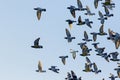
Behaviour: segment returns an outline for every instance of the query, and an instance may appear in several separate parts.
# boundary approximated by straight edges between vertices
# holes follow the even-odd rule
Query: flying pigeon
[[[95,15],[95,13],[92,13],[89,8],[90,7],[86,6],[87,11],[86,9],[87,13],[85,13],[85,15],[89,15],[90,16]]]
[[[98,33],[94,32],[93,32],[89,34],[93,35],[93,41],[96,41]]]
[[[72,42],[72,39],[75,39],[75,37],[71,37],[71,35],[68,29],[65,29],[67,37],[64,38],[68,40],[68,42]]]
[[[98,70],[97,66],[94,62],[93,64],[93,67],[92,72],[95,72],[93,73],[97,74],[102,71],[100,70]]]
[[[44,70],[42,70],[42,65],[40,60],[38,63],[38,70],[35,71],[38,72],[47,72]]]
[[[107,17],[104,17],[102,13],[99,11],[98,13],[100,18],[97,19],[101,21],[101,24],[104,24],[104,21],[107,20]]]
[[[98,42],[96,43],[92,43],[92,44],[96,50],[98,47],[97,45],[101,43]]]
[[[68,56],[59,56],[59,59],[60,57],[62,62],[65,66],[66,62],[66,58],[68,58]]]
[[[88,27],[92,28],[91,24],[93,24],[93,22],[91,21],[88,20],[90,19],[85,19],[85,23]]]
[[[38,38],[34,41],[34,45],[30,47],[38,49],[39,48],[43,48],[43,46],[38,44],[40,43],[39,42],[40,38]]]
[[[88,48],[85,44],[83,49],[82,47],[82,54],[79,55],[84,56],[90,56],[89,52],[93,50],[92,49],[88,49]]]
[[[70,49],[70,53],[72,53],[72,56],[74,60],[76,57],[76,53],[77,53],[79,52],[72,49]]]
[[[118,52],[113,52],[108,54],[112,57],[110,60],[115,61],[120,61],[120,59],[117,58],[119,54]]]
[[[101,48],[97,48],[95,51],[99,53],[95,55],[102,56],[104,51],[105,47]]]
[[[78,21],[77,25],[84,25],[85,23],[86,22],[82,21],[81,16],[78,17]]]
[[[57,71],[61,70],[56,68],[58,66],[50,66],[52,67],[47,70],[50,70],[56,73],[60,73]]]
[[[68,22],[70,29],[72,28],[72,23],[76,22],[76,21],[68,19],[68,20],[65,21]]]
[[[39,7],[36,8],[33,9],[36,10],[37,10],[37,17],[39,21],[41,17],[41,14],[44,10],[44,12],[47,10]]]
[[[82,71],[86,72],[91,72],[92,70],[89,64],[85,63],[85,70]]]
[[[109,61],[110,55],[106,54],[108,53],[103,53],[102,56],[108,63]]]
[[[103,27],[104,29],[104,24],[102,24],[99,30],[98,36],[99,35],[107,35],[107,33],[105,33]]]
[[[88,42],[93,40],[91,38],[90,40],[86,31],[84,31],[84,39],[81,39]]]
[[[90,67],[91,68],[93,64],[87,56],[86,59],[87,63]]]
[[[77,7],[70,5],[72,6],[66,8],[69,9],[71,14],[73,17],[73,18],[77,18],[76,17],[75,11],[78,10],[79,10],[79,8],[75,8]]]

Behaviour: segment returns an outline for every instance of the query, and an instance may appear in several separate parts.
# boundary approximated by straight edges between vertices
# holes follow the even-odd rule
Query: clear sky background
[[[82,80],[102,80],[102,78],[105,78],[105,80],[109,80],[110,73],[116,74],[117,76],[116,71],[112,70],[117,67],[117,66],[116,62],[109,61],[111,62],[107,62],[102,58],[98,56],[96,56],[96,51],[95,53],[94,48],[91,44],[93,43],[91,42],[87,43],[88,47],[93,49],[90,53],[91,53],[91,56],[89,57],[91,61],[96,63],[98,67],[98,68],[102,70],[102,73],[97,74],[97,75],[91,72],[90,73],[86,73],[82,71],[84,69],[85,57],[82,57],[78,55],[81,54],[81,50],[77,43],[82,42],[83,34],[84,31],[87,31],[88,34],[91,39],[93,37],[89,33],[94,31],[98,33],[99,28],[101,25],[99,20],[96,19],[100,16],[98,16],[98,12],[99,10],[103,13],[105,13],[103,7],[101,7],[101,1],[97,9],[94,8],[93,1],[95,0],[81,0],[82,3],[84,7],[87,5],[91,8],[89,9],[97,15],[93,16],[85,16],[84,14],[86,11],[83,12],[79,11],[76,12],[76,18],[74,19],[67,8],[68,6],[73,5],[77,7],[77,0],[1,0],[0,3],[0,55],[0,79],[3,80],[64,80],[67,74],[71,70],[75,71],[76,75],[78,76],[82,76]],[[114,17],[109,18],[105,23],[104,26],[105,30],[108,34],[108,28],[109,28],[116,32],[120,33],[120,8],[120,1],[118,0],[113,0],[113,1],[116,5],[116,7],[112,10],[109,12],[114,14]],[[73,24],[73,28],[70,30],[68,25],[65,21],[66,19],[70,19],[77,20],[79,15],[81,15],[82,19],[88,18],[93,21],[92,28],[93,29],[91,29],[85,25],[81,27],[76,25],[77,24]],[[102,47],[106,47],[105,52],[109,52],[108,53],[112,52],[117,51],[120,53],[120,48],[115,50],[115,46],[113,42],[107,40],[107,36],[98,36],[97,41],[98,42],[100,42],[99,46]],[[36,16],[36,11],[32,9],[34,8],[37,7],[46,8],[46,12],[42,13],[41,19],[39,22]],[[76,37],[77,38],[71,42],[73,43],[69,43],[64,39],[65,35],[66,37],[65,28],[69,29],[71,34],[71,35]],[[35,49],[31,48],[31,45],[33,45],[34,40],[39,37],[40,37],[40,44],[43,45],[43,49]],[[37,67],[39,59],[41,61],[43,65],[43,69],[47,71],[46,73],[38,73],[34,71],[38,68]],[[48,70],[48,68],[53,65],[57,65],[60,69],[60,73],[58,74]],[[79,52],[77,55],[76,60],[73,60],[71,55],[70,53],[70,49],[78,50]],[[69,57],[66,62],[66,65],[63,65],[59,57],[59,56],[63,56],[61,55],[68,55]],[[120,54],[119,57],[117,58],[120,58]],[[119,80],[119,77],[118,79],[115,80]]]

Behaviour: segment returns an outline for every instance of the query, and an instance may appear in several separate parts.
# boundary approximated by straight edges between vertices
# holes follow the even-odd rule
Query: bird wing
[[[87,39],[88,39],[88,35],[86,31],[84,31],[84,38]]]
[[[42,65],[40,60],[38,63],[38,68],[41,73],[42,71]]]
[[[94,0],[94,5],[96,9],[98,6],[98,0]]]
[[[39,42],[40,38],[38,38],[34,41],[34,45],[39,45]]]
[[[75,12],[74,8],[73,10],[72,8],[70,11],[73,17],[75,18],[76,17]]]
[[[100,18],[103,18],[103,14],[99,11],[98,13],[99,13]]]
[[[102,24],[99,30],[100,33],[103,33],[104,32],[103,27],[104,29],[104,25]]]
[[[65,66],[66,61],[65,58],[62,58],[62,62]]]
[[[94,62],[93,64],[94,70],[98,70],[97,66]]]
[[[87,63],[91,63],[90,59],[87,57],[86,58]]]
[[[108,14],[109,14],[109,11],[107,7],[105,5],[104,7],[105,13]]]
[[[66,35],[69,37],[71,37],[71,35],[68,29],[66,29]]]
[[[81,18],[81,16],[79,16],[78,21],[78,23],[82,23],[83,22]]]
[[[77,0],[77,4],[79,9],[83,8],[82,4],[80,0]]]
[[[90,12],[90,10],[88,6],[86,6],[87,12]]]
[[[41,17],[41,11],[39,10],[37,10],[37,17],[39,21]]]

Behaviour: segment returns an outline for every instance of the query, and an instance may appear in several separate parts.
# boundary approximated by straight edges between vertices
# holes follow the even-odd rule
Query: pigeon
[[[86,31],[84,31],[84,39],[81,40],[86,41],[88,42],[93,40],[91,39],[90,38],[89,40],[88,35]]]
[[[104,51],[105,47],[101,48],[97,48],[95,51],[99,53],[95,55],[102,56]]]
[[[76,17],[75,11],[78,10],[79,10],[79,8],[75,8],[77,7],[70,5],[72,6],[66,8],[69,9],[71,14],[73,17],[73,18],[77,18]]]
[[[110,60],[115,61],[120,61],[120,59],[117,58],[119,54],[118,52],[113,52],[108,54],[112,57]]]
[[[38,44],[40,43],[39,42],[40,38],[38,38],[34,41],[34,45],[30,47],[38,49],[39,48],[43,48],[43,46]]]
[[[114,79],[119,77],[112,75],[114,74],[110,73],[110,77],[108,77],[112,79],[110,80],[116,80]]]
[[[86,8],[83,8],[82,4],[80,0],[77,0],[77,5],[79,10],[82,11],[86,10]]]
[[[104,16],[110,17],[114,15],[112,13],[111,15],[107,7],[105,5],[104,7],[105,12]]]
[[[91,24],[93,24],[93,22],[91,21],[88,20],[90,19],[85,19],[85,23],[88,27],[92,28]]]
[[[101,43],[98,42],[96,43],[92,43],[92,44],[96,50],[98,47],[97,45]]]
[[[93,32],[89,34],[93,35],[93,41],[96,41],[98,33],[94,32]]]
[[[58,66],[50,66],[52,67],[47,70],[50,70],[56,73],[60,73],[57,71],[61,70],[56,68]]]
[[[85,15],[89,15],[90,16],[95,15],[95,13],[92,13],[89,8],[90,7],[86,6],[87,11],[86,9],[87,13],[85,13]]]
[[[70,49],[70,53],[72,53],[72,56],[74,60],[76,57],[76,53],[77,53],[79,52],[72,49]]]
[[[73,79],[72,78],[72,76],[68,71],[67,73],[67,78],[64,79],[69,80]]]
[[[72,39],[75,39],[75,37],[71,37],[71,35],[68,29],[65,29],[67,37],[64,38],[68,40],[68,42],[72,42]]]
[[[94,0],[94,6],[96,10],[98,6],[98,2],[103,0]]]
[[[108,63],[109,61],[110,55],[106,54],[108,53],[103,53],[102,56]]]
[[[59,59],[60,57],[62,62],[65,66],[66,62],[66,58],[68,58],[68,56],[59,56]]]
[[[97,19],[101,21],[101,24],[104,24],[104,21],[107,20],[107,17],[104,17],[102,13],[99,11],[98,13],[100,18]]]
[[[40,60],[38,63],[38,70],[35,71],[38,72],[47,72],[44,70],[42,70],[42,65]]]
[[[92,72],[95,72],[93,73],[97,74],[102,71],[100,70],[98,70],[97,66],[94,62],[93,64],[93,67]]]
[[[68,22],[70,29],[72,28],[72,23],[76,22],[76,21],[68,19],[68,20],[65,21]]]
[[[88,48],[85,44],[83,49],[82,47],[82,54],[79,55],[84,56],[90,56],[89,52],[93,50],[92,49],[88,49]]]
[[[77,25],[84,25],[85,23],[86,22],[82,21],[81,16],[78,17],[78,21]]]
[[[107,35],[107,33],[105,33],[103,27],[104,29],[104,24],[102,24],[99,30],[98,36],[99,35],[103,36],[101,35]]]
[[[85,70],[82,71],[86,72],[91,72],[92,70],[89,64],[85,63]]]
[[[41,17],[41,14],[44,10],[44,12],[47,10],[39,7],[36,8],[33,9],[36,10],[37,10],[37,17],[39,21]]]

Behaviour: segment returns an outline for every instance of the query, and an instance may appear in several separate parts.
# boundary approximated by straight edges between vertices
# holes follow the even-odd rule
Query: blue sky
[[[103,72],[96,75],[93,73],[86,73],[81,71],[84,69],[85,57],[78,56],[82,51],[81,50],[77,43],[82,42],[83,34],[84,31],[86,30],[89,35],[90,39],[91,38],[93,37],[88,33],[95,31],[96,32],[98,31],[100,26],[101,26],[100,21],[97,20],[98,16],[98,12],[99,10],[103,13],[104,13],[104,9],[105,8],[101,7],[101,1],[99,4],[98,9],[95,9],[93,3],[94,0],[88,1],[90,0],[81,0],[81,3],[82,1],[84,8],[87,4],[89,6],[91,11],[96,13],[96,15],[94,16],[85,16],[84,13],[86,12],[76,12],[76,16],[77,18],[73,19],[67,7],[71,5],[77,6],[76,0],[70,0],[72,1],[64,0],[51,0],[53,1],[45,0],[36,0],[32,1],[26,0],[18,0],[20,1],[14,0],[1,0],[0,5],[1,5],[0,10],[0,22],[1,20],[0,27],[0,35],[1,39],[0,44],[1,44],[0,49],[0,55],[1,53],[0,60],[0,79],[5,80],[59,80],[63,80],[66,76],[67,72],[71,71],[69,70],[74,70],[78,76],[82,76],[82,80],[91,80],[93,79],[98,80],[102,80],[100,79],[104,78],[107,80],[109,80],[109,73],[113,73],[113,74],[117,75],[115,71],[113,69],[117,66],[116,62],[111,62],[109,63],[105,61],[105,60],[98,56],[96,56],[96,51],[95,53],[93,46],[90,44],[93,42],[87,43],[88,47],[92,48],[91,56],[89,57],[92,62],[95,62],[102,71]],[[114,17],[109,18],[105,23],[104,26],[105,30],[108,34],[108,28],[109,28],[116,32],[120,33],[120,27],[119,29],[120,22],[120,18],[119,14],[120,10],[120,1],[116,0],[112,1],[116,4],[116,7],[111,11],[110,12],[114,14]],[[66,19],[70,19],[77,20],[77,19],[79,15],[81,15],[82,19],[88,18],[93,21],[92,27],[94,27],[91,29],[85,25],[81,27],[76,25],[77,24],[73,24],[73,28],[70,30],[68,25],[65,21]],[[105,52],[112,52],[117,51],[120,53],[120,48],[116,50],[113,42],[106,39],[108,35],[103,37],[99,36],[98,35],[97,42],[100,42],[100,47],[106,47]],[[69,43],[64,39],[65,35],[66,37],[65,28],[69,29],[71,33],[71,35],[76,37],[77,38],[71,42],[73,43]],[[46,8],[46,12],[43,12],[40,21],[38,21],[36,15],[36,11],[32,9],[34,8],[37,7]],[[29,46],[33,45],[34,40],[39,37],[40,37],[40,44],[43,45],[43,49],[33,49]],[[45,73],[38,73],[34,71],[38,68],[37,67],[39,59],[41,61],[43,65],[43,69],[47,70],[47,72]],[[48,71],[48,68],[53,65],[57,65],[60,69],[60,73],[59,74],[53,73],[55,72]],[[75,50],[79,50],[76,60],[73,60],[70,51],[71,48]],[[68,55],[69,57],[66,62],[66,65],[64,66],[61,61],[58,57],[63,55]],[[120,59],[120,54],[119,56]]]

